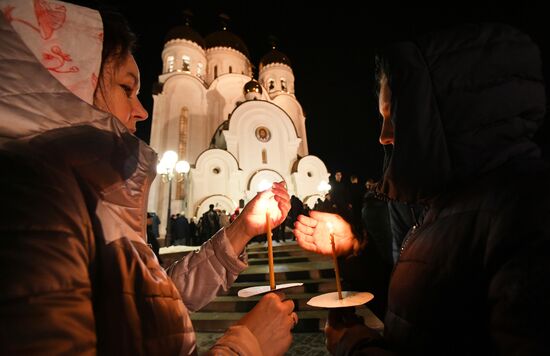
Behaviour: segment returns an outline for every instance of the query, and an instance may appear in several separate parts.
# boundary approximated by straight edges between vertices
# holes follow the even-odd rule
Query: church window
[[[285,92],[287,92],[287,88],[286,79],[282,78],[281,79],[281,90]]]
[[[312,177],[313,175],[314,174],[310,171],[308,171],[307,174],[308,177]]]
[[[273,79],[269,79],[268,84],[268,91],[271,92],[275,89],[275,81]]]
[[[229,73],[232,73],[232,66],[229,66]]]
[[[190,72],[190,57],[185,55],[183,55],[182,58],[182,71],[189,72]]]
[[[221,171],[222,170],[218,167],[214,167],[212,170],[213,174],[217,174],[216,175],[220,173]]]
[[[218,75],[218,69],[217,65],[215,66],[214,67],[214,79],[216,79]]]
[[[266,149],[262,149],[262,162],[263,164],[267,164],[267,154]]]
[[[169,72],[169,73],[174,71],[174,56],[168,56],[167,59],[167,72]]]

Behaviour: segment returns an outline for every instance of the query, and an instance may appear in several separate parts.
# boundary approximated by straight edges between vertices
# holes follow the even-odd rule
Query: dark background
[[[125,14],[138,38],[139,46],[135,56],[141,70],[142,86],[140,98],[148,111],[152,113],[152,87],[162,69],[161,55],[165,36],[172,27],[183,24],[183,11],[187,9],[193,12],[192,27],[204,37],[213,32],[221,29],[219,14],[224,13],[230,17],[228,29],[242,38],[248,47],[257,78],[257,66],[261,57],[270,50],[270,35],[277,38],[277,48],[289,56],[295,76],[295,95],[305,111],[309,151],[323,160],[331,173],[342,169],[346,179],[351,174],[358,174],[362,182],[369,177],[380,178],[383,152],[378,142],[380,123],[373,87],[373,57],[375,49],[390,41],[407,38],[415,34],[463,22],[481,21],[504,22],[517,26],[532,36],[541,45],[547,78],[550,70],[549,55],[548,17],[538,4],[523,0],[512,4],[500,1],[450,2],[435,6],[408,2],[388,1],[383,5],[358,0],[321,2],[305,1],[255,1],[161,0],[142,2],[115,0],[107,2]],[[550,124],[546,123],[537,139],[548,153]],[[149,143],[150,119],[138,125],[138,136]]]

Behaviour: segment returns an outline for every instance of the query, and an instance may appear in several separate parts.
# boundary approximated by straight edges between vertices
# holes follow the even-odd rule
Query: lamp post
[[[169,246],[171,241],[171,208],[172,186],[172,181],[175,177],[178,182],[184,180],[184,174],[188,173],[190,169],[190,166],[188,162],[184,160],[178,161],[178,156],[176,152],[172,151],[166,151],[157,165],[157,174],[161,175],[162,181],[168,184],[169,188],[168,193],[168,201],[166,227],[165,246]]]

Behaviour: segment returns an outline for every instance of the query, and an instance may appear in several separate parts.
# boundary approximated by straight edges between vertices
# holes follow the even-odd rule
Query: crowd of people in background
[[[318,211],[338,213],[359,229],[373,210],[379,210],[383,218],[375,217],[369,225],[369,230],[386,229],[391,229],[385,202],[375,195],[374,190],[375,181],[370,177],[362,184],[358,175],[354,174],[349,175],[349,181],[343,178],[348,176],[343,171],[337,171],[332,175],[330,191],[325,194],[324,199],[318,199],[312,208],[295,195],[291,195],[291,209],[284,224],[281,225],[273,230],[273,240],[285,242],[299,214],[307,214],[310,209]],[[210,204],[209,209],[199,217],[188,218],[184,212],[172,214],[170,220],[170,238],[165,242],[166,246],[178,245],[193,246],[200,246],[221,228],[227,226],[236,219],[242,209],[237,208],[229,214],[225,209],[216,208],[214,204]],[[399,248],[400,241],[393,242],[389,232],[379,237],[379,233],[371,231],[366,235],[371,236],[371,241],[384,259],[390,254]],[[148,242],[154,250],[158,252],[160,234],[159,229],[162,224],[156,212],[148,212]],[[251,242],[262,243],[266,241],[266,234],[255,237]],[[383,227],[372,227],[375,225],[382,225]],[[373,209],[372,205],[379,205]],[[293,235],[289,239],[296,239]]]
[[[216,208],[214,204],[210,204],[209,209],[198,218],[196,217],[187,218],[184,212],[172,214],[170,220],[170,231],[169,238],[165,240],[165,246],[176,246],[180,245],[191,246],[200,246],[221,228],[229,226],[239,215],[242,209],[237,208],[230,214],[224,209]],[[309,207],[296,196],[292,194],[291,201],[291,209],[284,223],[272,230],[273,235],[273,240],[277,242],[285,242],[288,237],[293,240],[295,239],[291,232],[294,223],[300,214],[307,214]],[[155,212],[148,212],[147,229],[148,241],[160,260],[159,248],[160,228],[162,224],[158,216]],[[266,242],[266,234],[261,234],[250,241],[255,242],[262,243]]]

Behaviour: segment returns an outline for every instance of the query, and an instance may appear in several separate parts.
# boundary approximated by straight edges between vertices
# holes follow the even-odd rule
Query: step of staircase
[[[201,310],[201,312],[206,312],[210,311],[215,312],[246,312],[253,308],[262,297],[264,295],[259,295],[246,298],[242,298],[237,296],[227,295],[225,296],[219,296]],[[295,311],[317,310],[318,308],[307,305],[307,301],[313,297],[317,296],[320,293],[294,293],[295,287],[282,290],[280,291],[285,293],[286,299],[290,299],[294,301],[295,305]]]
[[[190,314],[195,330],[202,332],[222,332],[239,320],[247,313],[245,312],[215,312],[194,312]],[[322,331],[324,327],[328,313],[327,309],[319,309],[315,310],[297,311],[299,322],[292,331],[295,333],[318,331]],[[383,323],[367,308],[363,306],[357,308],[356,313],[362,316],[365,320],[365,324],[374,329],[380,332],[383,330]]]
[[[333,292],[336,288],[335,284],[335,280],[332,278],[320,278],[316,279],[305,279],[298,281],[304,284],[301,286],[293,287],[292,290],[295,293],[320,293]],[[237,295],[238,291],[242,289],[254,286],[263,285],[256,281],[250,282],[240,282],[236,281],[231,287],[229,291],[224,294],[231,295]]]
[[[296,241],[278,242],[274,241],[273,244],[274,249],[281,251],[301,249],[297,243]],[[249,243],[246,247],[247,251],[250,252],[265,252],[267,249],[267,244],[266,242],[264,243]]]
[[[283,263],[287,263],[304,262],[322,260],[326,260],[326,257],[317,254],[313,254],[305,255],[301,256],[290,256],[274,257],[274,264]],[[260,258],[252,258],[251,259],[249,255],[248,264],[253,265],[268,264],[268,257]]]
[[[311,255],[311,253],[303,250],[299,247],[296,247],[292,249],[285,249],[281,250],[274,246],[273,253],[273,257],[276,258],[281,257],[296,256],[298,257]],[[251,251],[247,249],[247,253],[249,258],[268,258],[267,246],[264,251]]]

